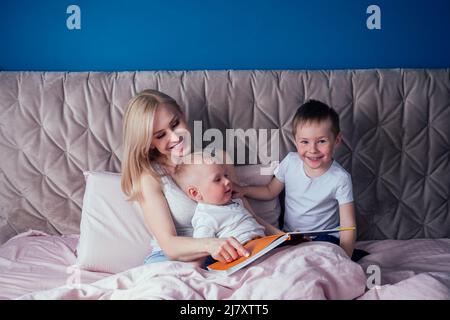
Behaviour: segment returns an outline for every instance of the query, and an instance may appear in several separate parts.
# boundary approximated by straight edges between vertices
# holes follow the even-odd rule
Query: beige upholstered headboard
[[[345,143],[337,151],[336,158],[352,174],[357,213],[359,239],[396,239],[450,237],[450,70],[388,70],[306,71],[224,71],[81,73],[0,72],[0,243],[29,227],[55,234],[78,233],[84,186],[83,170],[120,171],[122,122],[122,114],[128,100],[139,91],[149,88],[158,89],[174,97],[186,112],[189,121],[200,120],[209,128],[280,128],[280,158],[294,148],[290,131],[290,120],[297,107],[309,98],[322,100],[334,107],[340,114]]]

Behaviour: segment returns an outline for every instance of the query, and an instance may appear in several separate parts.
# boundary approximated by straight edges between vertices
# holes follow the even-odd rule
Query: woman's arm
[[[143,199],[140,203],[146,224],[162,249],[167,257],[173,260],[186,261],[192,261],[211,254],[214,259],[224,262],[231,261],[248,254],[241,244],[235,238],[207,238],[195,239],[191,237],[182,237],[176,235],[176,231],[168,205],[163,193],[159,182],[149,174],[142,177],[142,191]]]
[[[340,222],[340,227],[356,227],[355,211],[353,201],[339,206]],[[349,257],[351,257],[353,252],[354,247],[356,238],[356,229],[354,230],[341,231],[340,236],[340,246],[342,247]]]

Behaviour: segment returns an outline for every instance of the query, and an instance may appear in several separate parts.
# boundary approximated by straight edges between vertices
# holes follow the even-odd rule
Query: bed
[[[450,69],[384,70],[287,71],[92,72],[0,72],[0,299],[450,299],[450,125]],[[120,172],[122,115],[127,102],[135,93],[148,88],[158,89],[174,97],[184,110],[190,123],[201,120],[205,128],[215,128],[222,132],[230,128],[278,129],[279,154],[280,160],[294,147],[290,131],[290,118],[298,106],[308,99],[322,100],[334,107],[340,115],[344,140],[334,156],[352,175],[358,227],[357,247],[371,253],[356,264],[346,259],[339,248],[325,243],[309,243],[292,248],[288,254],[280,249],[255,265],[226,278],[203,271],[188,263],[168,262],[146,267],[133,262],[132,268],[116,270],[79,266],[80,244],[83,240],[82,213],[86,203],[86,172]],[[275,291],[273,280],[280,284]]]

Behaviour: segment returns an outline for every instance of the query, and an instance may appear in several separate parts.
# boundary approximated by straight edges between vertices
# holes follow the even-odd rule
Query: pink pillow
[[[117,273],[143,264],[145,258],[151,250],[151,235],[145,225],[142,213],[138,203],[127,201],[120,187],[121,174],[102,172],[85,172],[86,186],[83,203],[79,243],[77,249],[77,264],[84,269],[113,273]]]

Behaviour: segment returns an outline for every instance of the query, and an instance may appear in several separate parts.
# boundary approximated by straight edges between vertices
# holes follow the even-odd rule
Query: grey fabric
[[[137,92],[150,88],[158,89],[174,97],[185,111],[189,120],[203,120],[206,128],[280,128],[280,159],[294,148],[290,125],[291,118],[298,106],[308,99],[322,100],[335,108],[340,114],[345,143],[337,150],[336,159],[352,174],[357,214],[359,240],[427,238],[450,237],[450,213],[449,200],[450,178],[450,73],[448,69],[424,70],[394,70],[303,71],[233,71],[76,73],[0,72],[0,244],[17,233],[32,228],[55,234],[78,233],[84,188],[83,170],[120,171],[122,123],[122,115],[127,102]]]

